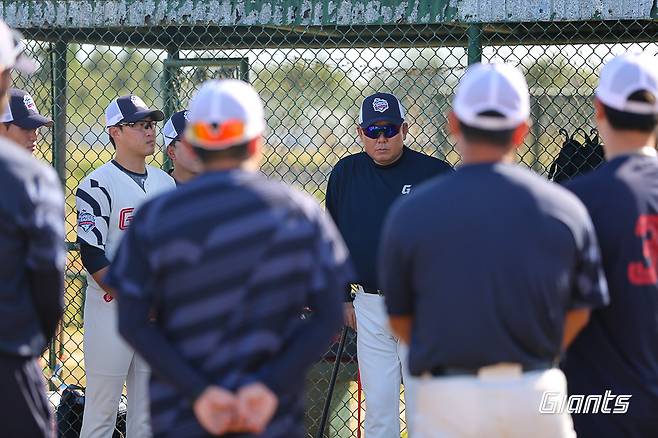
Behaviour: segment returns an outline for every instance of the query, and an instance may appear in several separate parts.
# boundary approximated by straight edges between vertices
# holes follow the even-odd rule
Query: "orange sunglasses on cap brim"
[[[191,143],[210,146],[221,146],[242,141],[245,133],[245,125],[242,120],[234,119],[224,121],[220,124],[213,123],[197,122],[189,126],[189,133],[193,134],[188,138]]]

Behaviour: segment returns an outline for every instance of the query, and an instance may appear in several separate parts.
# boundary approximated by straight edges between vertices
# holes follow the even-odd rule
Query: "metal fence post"
[[[66,75],[67,67],[67,53],[68,47],[67,43],[59,41],[51,46],[50,57],[52,88],[52,106],[51,111],[54,123],[52,131],[52,164],[58,175],[62,184],[66,185],[66,147],[67,105],[66,89],[67,85]],[[59,354],[63,348],[62,335],[63,337],[63,323],[60,322],[58,334],[50,341],[48,365],[52,377],[56,374]],[[49,382],[49,389],[55,391],[57,387],[51,378]],[[57,346],[58,337],[60,346],[59,350]]]
[[[468,37],[467,58],[468,65],[480,62],[482,57],[481,26],[477,24],[473,24],[468,27],[467,33]]]
[[[533,139],[531,147],[532,153],[534,157],[530,167],[538,173],[540,173],[544,170],[540,160],[542,149],[541,139],[543,122],[541,122],[543,113],[541,102],[541,95],[533,95],[531,98],[531,107],[532,127],[531,127]]]
[[[66,42],[57,42],[52,47],[51,53],[52,85],[52,111],[54,123],[52,131],[52,145],[53,165],[63,183],[65,181],[66,165],[66,136],[67,114],[67,98],[66,94],[67,82],[66,74],[67,66],[67,52],[68,46]]]
[[[170,66],[165,62],[163,68],[163,76],[162,80],[163,88],[164,112],[167,117],[170,117],[177,109],[179,99],[176,92],[175,82],[176,78],[175,72],[178,67]],[[173,167],[173,165],[167,154],[167,150],[166,145],[163,145],[163,161],[164,169],[168,171]],[[179,59],[179,51],[176,49],[167,49],[167,60],[175,60]]]

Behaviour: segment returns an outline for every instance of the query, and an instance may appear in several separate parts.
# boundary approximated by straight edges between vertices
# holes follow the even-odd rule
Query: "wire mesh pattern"
[[[396,93],[406,108],[410,129],[405,144],[458,165],[460,158],[447,134],[446,117],[457,82],[471,61],[509,62],[524,69],[531,93],[533,126],[524,146],[519,151],[519,161],[545,175],[565,142],[561,129],[570,133],[580,127],[588,132],[594,127],[591,101],[599,69],[611,56],[626,51],[643,51],[656,56],[658,47],[655,42],[658,25],[653,21],[612,22],[485,24],[478,26],[406,25],[382,25],[343,27],[313,27],[292,33],[262,26],[209,27],[201,28],[194,26],[76,30],[22,29],[28,39],[28,50],[42,67],[32,77],[15,76],[15,86],[31,93],[40,111],[55,119],[55,127],[41,130],[36,156],[54,164],[65,184],[67,240],[69,251],[66,273],[66,311],[57,337],[43,357],[43,366],[50,383],[52,402],[56,406],[65,385],[85,386],[82,341],[85,277],[75,243],[75,188],[87,173],[112,158],[113,150],[103,126],[103,111],[112,98],[129,93],[137,94],[150,106],[163,109],[167,116],[184,108],[200,83],[211,78],[233,77],[248,81],[256,87],[265,103],[268,126],[263,173],[306,190],[323,203],[327,179],[333,165],[344,156],[361,150],[355,128],[360,101],[375,90]],[[340,369],[325,437],[360,437],[364,403],[358,392],[354,335],[349,335],[347,354]],[[316,436],[333,364],[331,352],[314,367],[307,380],[307,425],[310,436]],[[162,149],[152,157],[152,165],[167,166]]]

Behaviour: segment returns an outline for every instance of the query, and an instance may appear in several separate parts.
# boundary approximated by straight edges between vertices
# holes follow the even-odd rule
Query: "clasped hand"
[[[214,435],[221,435],[227,433],[245,433],[260,434],[265,430],[276,410],[278,405],[278,398],[263,383],[253,383],[240,388],[235,394],[218,386],[211,386],[205,389],[193,405],[195,415],[201,425],[210,433]]]

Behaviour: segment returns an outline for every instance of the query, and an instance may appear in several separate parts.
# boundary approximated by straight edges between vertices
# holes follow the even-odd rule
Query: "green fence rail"
[[[458,165],[460,158],[446,132],[446,116],[456,84],[469,63],[503,61],[522,67],[531,89],[533,128],[517,159],[544,175],[564,141],[558,131],[593,128],[591,100],[599,69],[609,57],[627,51],[644,51],[656,56],[658,24],[653,20],[542,23],[418,24],[377,24],[358,26],[302,25],[294,27],[182,25],[99,28],[25,27],[21,29],[29,40],[28,49],[42,67],[34,77],[16,76],[15,86],[31,92],[40,110],[53,116],[55,127],[41,130],[37,156],[52,163],[65,183],[68,254],[66,289],[66,310],[60,332],[43,358],[44,369],[51,382],[51,397],[55,406],[64,383],[85,386],[82,339],[85,280],[79,254],[75,247],[74,191],[80,180],[93,169],[111,158],[113,151],[103,126],[103,110],[115,96],[131,93],[139,94],[149,106],[163,109],[167,115],[184,108],[198,85],[209,78],[234,77],[249,81],[258,89],[265,103],[268,124],[266,153],[262,171],[272,178],[294,184],[323,202],[327,179],[333,165],[342,157],[361,150],[355,127],[360,100],[378,90],[396,93],[407,109],[410,130],[407,145]],[[356,362],[348,359],[341,368],[325,437],[357,437],[364,408],[358,393]],[[320,361],[308,377],[308,436],[315,435],[330,375],[331,361]],[[167,166],[162,150],[151,159],[156,165]],[[354,339],[351,335],[348,350],[353,355]]]

